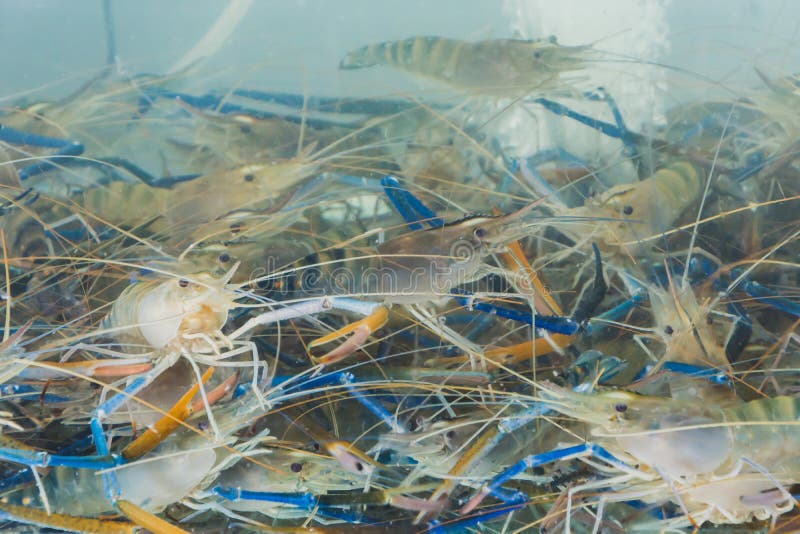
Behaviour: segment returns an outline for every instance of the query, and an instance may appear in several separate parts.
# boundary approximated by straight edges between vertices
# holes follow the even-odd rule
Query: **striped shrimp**
[[[670,228],[686,209],[698,199],[702,192],[702,177],[697,168],[688,162],[675,162],[661,169],[645,180],[630,184],[617,185],[595,197],[589,198],[583,206],[570,209],[557,209],[558,215],[597,217],[603,220],[588,238],[584,236],[571,236],[582,242],[596,242],[604,253],[637,257],[648,250],[648,240],[657,237]]]
[[[799,481],[800,463],[796,452],[800,439],[797,423],[800,412],[800,399],[788,397],[763,398],[725,408],[694,402],[636,395],[622,391],[607,391],[594,394],[575,393],[543,382],[540,386],[545,403],[554,410],[589,424],[596,443],[629,466],[638,465],[637,469],[623,468],[627,475],[595,482],[570,490],[572,494],[592,488],[611,487],[616,492],[603,494],[603,499],[613,501],[641,500],[655,505],[671,500],[681,507],[683,515],[665,521],[658,526],[675,528],[707,522],[715,524],[733,524],[776,517],[792,509],[797,503],[784,487]],[[609,462],[616,467],[623,465],[615,459]]]
[[[348,53],[340,63],[340,69],[357,69],[378,65],[392,66],[416,75],[427,77],[455,88],[476,94],[498,97],[519,97],[532,92],[563,88],[562,72],[582,69],[591,54],[591,46],[560,46],[554,38],[543,40],[523,40],[503,39],[468,42],[440,37],[420,36],[398,41],[389,41],[362,47]]]
[[[267,209],[282,194],[316,173],[319,169],[319,163],[306,158],[305,152],[297,158],[263,163],[243,165],[227,171],[203,175],[195,179],[175,184],[170,188],[153,187],[147,184],[116,181],[104,186],[92,187],[81,194],[80,203],[84,209],[101,220],[117,226],[130,227],[147,224],[150,230],[168,237],[168,241],[173,242],[206,230],[209,223],[223,218],[225,229],[238,223],[237,213]]]

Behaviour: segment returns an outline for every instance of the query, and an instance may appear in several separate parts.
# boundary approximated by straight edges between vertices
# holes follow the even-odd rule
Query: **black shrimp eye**
[[[674,333],[674,329],[669,325],[667,325],[664,330],[664,331],[667,335],[671,335]]]
[[[714,322],[713,318],[710,316],[709,315],[706,319],[706,323],[709,325],[712,325]]]
[[[455,439],[456,435],[456,432],[453,430],[449,430],[445,435],[448,440],[452,440]]]
[[[247,134],[252,133],[252,129],[251,126],[247,125],[241,125],[239,128],[241,132]]]
[[[632,214],[634,210],[632,206],[628,205],[627,205],[623,207],[623,213],[626,215],[630,215]]]
[[[290,466],[290,470],[295,473],[299,473],[302,469],[303,467],[301,463],[292,463]]]
[[[185,288],[189,286],[189,281],[185,279],[181,279],[178,281],[178,285],[182,288]]]
[[[487,231],[483,228],[479,227],[475,229],[473,233],[476,238],[478,239],[482,239],[487,236]]]
[[[540,51],[536,51],[533,53],[533,57],[536,59],[540,59],[542,56],[542,52]]]
[[[621,413],[622,413],[626,412],[628,408],[626,404],[622,403],[617,403],[619,404],[615,404],[614,408],[616,412]]]
[[[255,176],[252,174],[247,174],[243,177],[246,182],[251,182],[254,180]]]
[[[356,462],[355,465],[356,470],[360,472],[364,470],[364,465],[360,462]]]
[[[226,263],[230,261],[230,255],[227,253],[223,253],[218,256],[218,260],[222,263]]]

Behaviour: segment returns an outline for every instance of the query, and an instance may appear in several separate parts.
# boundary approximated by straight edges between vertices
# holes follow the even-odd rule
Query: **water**
[[[800,6],[788,1],[589,0],[223,1],[0,1],[0,186],[6,343],[0,352],[0,426],[20,441],[0,450],[5,532],[33,524],[75,529],[55,514],[132,517],[123,499],[193,533],[273,527],[373,527],[380,531],[565,529],[565,516],[576,533],[659,529],[766,532],[772,516],[788,531],[798,516],[786,494],[797,486],[798,253],[797,200],[800,196],[798,94]],[[342,70],[340,60],[363,46],[419,36],[475,42],[551,39],[563,46],[590,46],[580,64],[516,90],[490,76],[507,56],[499,54],[466,77],[478,90],[442,84],[448,62],[423,76],[387,65]],[[561,447],[574,453],[587,440],[610,451],[593,465],[558,456]],[[125,459],[119,473],[99,471],[108,459],[72,470],[75,458],[108,452]],[[196,453],[205,463],[175,485],[156,461],[178,471]],[[481,488],[514,465],[520,473],[481,501]],[[46,470],[41,459],[14,451],[23,446],[60,454]],[[751,434],[724,423],[738,417],[756,422]],[[185,407],[173,403],[203,380]],[[129,481],[138,475],[149,491],[131,491]],[[586,395],[572,399],[547,380]],[[569,516],[562,499],[577,486]],[[249,97],[248,90],[270,93],[266,100]]]

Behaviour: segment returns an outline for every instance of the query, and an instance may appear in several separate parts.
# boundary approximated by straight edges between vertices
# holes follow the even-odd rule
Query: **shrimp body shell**
[[[283,493],[293,493],[310,492],[320,496],[333,491],[347,491],[364,484],[364,475],[357,475],[342,467],[336,459],[302,451],[270,449],[270,453],[259,457],[274,469],[256,468],[247,462],[239,462],[222,473],[214,483],[218,485],[245,488],[252,491]],[[224,502],[225,509],[243,512],[258,512],[277,517],[292,516],[291,509],[282,504],[273,502],[240,500]]]
[[[559,74],[563,71],[581,69],[589,50],[588,46],[565,47],[548,40],[509,40],[505,39],[470,42],[432,36],[419,36],[403,40],[383,42],[359,48],[348,53],[339,64],[341,69],[356,69],[379,65],[391,66],[447,84],[455,88],[492,96],[502,96],[528,93],[534,90],[558,87],[560,83]]]
[[[163,349],[174,343],[183,344],[188,343],[182,335],[200,333],[213,334],[219,331],[227,320],[229,310],[234,306],[233,293],[221,288],[218,280],[205,273],[191,276],[191,280],[184,278],[133,283],[121,294],[104,320],[102,327],[113,331],[120,341],[145,344],[154,349]]]
[[[544,384],[544,395],[555,401],[551,408],[589,423],[597,440],[614,453],[631,456],[640,467],[652,468],[659,478],[664,477],[673,482],[677,493],[692,516],[717,523],[737,523],[779,515],[793,506],[762,471],[767,471],[774,480],[786,487],[800,481],[800,459],[796,452],[800,444],[800,430],[797,425],[800,412],[800,399],[786,396],[757,399],[727,409],[685,401],[633,395],[625,392],[612,391],[591,395],[573,393]],[[668,489],[649,497],[653,502],[672,498],[672,492]]]
[[[128,465],[116,470],[116,474],[120,489],[120,498],[131,502],[151,512],[159,512],[169,505],[182,499],[201,483],[216,461],[216,452],[207,448],[200,448],[173,455]],[[92,470],[61,467],[53,467],[42,481],[52,512],[78,516],[91,517],[115,513],[114,505],[107,499],[102,477]],[[10,501],[27,505],[33,501],[42,508],[38,489],[34,485],[8,496]]]
[[[245,165],[226,171],[204,175],[188,181],[177,183],[169,189],[154,187],[147,184],[116,181],[104,186],[93,187],[81,193],[81,205],[98,219],[116,226],[131,227],[147,224],[149,230],[164,234],[168,243],[175,243],[189,236],[205,234],[204,230],[211,232],[206,226],[213,221],[225,218],[236,218],[237,212],[249,212],[269,209],[272,202],[285,191],[314,175],[319,168],[318,164],[305,160],[305,154],[293,159],[261,164]]]
[[[670,228],[691,204],[699,198],[702,188],[701,177],[698,170],[688,162],[676,162],[658,171],[648,178],[632,184],[619,184],[593,198],[588,199],[584,206],[569,211],[568,215],[617,219],[619,221],[603,221],[595,233],[593,238],[601,248],[614,250],[628,247],[628,250],[636,255],[641,251],[641,246],[631,244],[643,239],[657,236]]]

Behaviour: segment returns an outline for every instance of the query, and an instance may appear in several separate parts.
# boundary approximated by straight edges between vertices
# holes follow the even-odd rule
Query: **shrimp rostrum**
[[[590,457],[602,464],[610,464],[612,475],[569,489],[570,497],[589,490],[606,489],[600,500],[598,511],[608,502],[641,501],[656,507],[671,502],[683,513],[659,523],[658,528],[677,528],[709,522],[716,525],[745,523],[754,519],[775,519],[798,504],[785,488],[798,481],[800,462],[795,452],[800,438],[800,430],[797,425],[800,399],[785,396],[759,399],[725,408],[666,398],[641,396],[618,390],[587,394],[576,393],[545,382],[540,385],[545,403],[554,410],[588,424],[593,436],[592,442],[529,456],[494,479],[473,500],[470,509],[494,488],[528,468],[558,460]],[[569,503],[566,520],[569,529]]]

